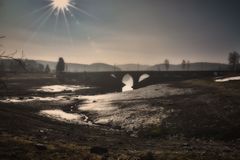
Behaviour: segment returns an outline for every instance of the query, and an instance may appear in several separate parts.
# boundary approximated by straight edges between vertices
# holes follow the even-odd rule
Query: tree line
[[[18,63],[20,62],[10,59],[0,59],[0,73],[5,73],[9,72],[14,73],[21,73],[25,72],[36,73],[50,73],[51,71],[48,65],[44,66],[45,65],[35,62],[37,61],[31,60],[21,60],[21,64]],[[19,60],[21,59],[16,59]]]
[[[8,72],[15,72],[13,73],[22,72],[41,72],[50,73],[51,71],[48,65],[45,66],[41,64],[36,62],[37,61],[25,59],[23,55],[23,51],[22,51],[21,56],[16,49],[14,52],[8,52],[2,48],[4,48],[0,43],[0,74],[2,74]],[[7,37],[1,34],[0,35],[0,39],[3,39]],[[19,58],[15,58],[18,53],[21,57]]]
[[[181,66],[182,70],[189,70],[190,68],[190,61],[189,60],[185,61],[187,60],[182,60]],[[170,68],[170,61],[167,59],[165,59],[164,62],[165,69],[167,72]],[[159,69],[160,71],[160,68]]]
[[[232,52],[230,52],[228,56],[228,58],[229,70],[237,72],[238,71],[240,71],[240,54],[238,52],[234,51]],[[182,70],[190,70],[191,64],[189,60],[187,60],[187,61],[183,59],[181,65]],[[167,72],[170,68],[170,61],[167,59],[165,59],[163,65],[164,63],[165,69]],[[160,68],[159,69],[160,71]]]
[[[0,72],[13,72],[11,71],[18,72],[23,72],[27,70],[29,72],[41,72],[50,73],[51,71],[49,65],[43,66],[45,65],[40,64],[33,60],[28,60],[21,58],[14,58],[14,55],[18,52],[16,51],[12,53],[8,53],[7,54],[5,50],[0,51]],[[229,66],[229,70],[235,71],[235,72],[240,70],[239,59],[240,61],[240,56],[238,52],[234,51],[229,53],[228,58]],[[60,73],[65,71],[66,69],[67,71],[67,65],[65,65],[64,58],[60,57],[56,66],[56,73]],[[182,70],[186,70],[186,71],[190,70],[191,66],[191,64],[189,60],[185,60],[183,59],[181,63],[181,66]],[[167,72],[170,68],[170,61],[166,58],[163,63],[165,67],[165,69]],[[0,34],[0,39],[6,38],[5,36]],[[157,69],[160,71],[160,68]],[[0,47],[1,49],[1,44]]]

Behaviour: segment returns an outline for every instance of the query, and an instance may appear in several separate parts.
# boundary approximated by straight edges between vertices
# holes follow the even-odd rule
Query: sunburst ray
[[[56,16],[55,22],[53,26],[54,26],[54,36],[56,33],[57,27],[59,22],[58,22],[61,16],[63,17],[67,33],[69,37],[71,45],[73,46],[73,40],[69,21],[69,17],[70,17],[79,22],[77,18],[75,17],[74,13],[76,13],[78,12],[84,15],[96,20],[97,18],[86,11],[77,7],[75,3],[75,0],[45,0],[50,3],[47,4],[47,5],[40,8],[32,11],[32,12],[28,14],[31,15],[41,12],[43,12],[43,14],[37,18],[33,24],[32,23],[31,28],[35,26],[36,26],[36,28],[34,32],[33,32],[28,40],[25,44],[24,46],[25,46],[27,42],[31,41],[36,35],[39,30],[49,19],[53,14]],[[69,15],[70,15],[72,16],[68,16]]]

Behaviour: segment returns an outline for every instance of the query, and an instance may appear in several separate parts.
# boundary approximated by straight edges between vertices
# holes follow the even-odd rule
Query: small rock
[[[155,159],[152,152],[148,152],[148,153],[142,156],[141,156],[140,160],[155,160]]]
[[[183,143],[182,146],[184,147],[186,147],[191,146],[187,143]]]
[[[223,152],[231,152],[232,150],[228,147],[224,147]]]
[[[44,133],[44,130],[40,129],[39,131],[40,133]]]
[[[116,160],[124,160],[129,159],[129,156],[123,154],[119,154],[118,157],[118,159]]]
[[[112,126],[113,129],[120,130],[122,129],[121,126]]]
[[[96,147],[92,147],[90,150],[90,152],[95,154],[102,155],[108,153],[108,149],[106,148],[95,146]]]
[[[43,144],[37,143],[39,144],[35,144],[35,147],[40,150],[47,150],[47,147]]]
[[[131,137],[137,138],[139,136],[135,133],[130,134]]]

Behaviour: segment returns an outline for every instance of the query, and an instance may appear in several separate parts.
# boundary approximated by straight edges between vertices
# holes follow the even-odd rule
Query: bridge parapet
[[[122,77],[123,79],[124,75],[129,74],[133,79],[134,83],[133,88],[135,89],[143,87],[150,85],[161,83],[167,83],[175,81],[179,81],[191,79],[197,79],[201,78],[214,77],[216,72],[217,72],[219,76],[228,74],[230,72],[224,71],[117,71],[115,72],[90,72],[72,73],[66,72],[61,75],[61,79],[65,81],[73,81],[79,84],[87,85],[91,85],[103,87],[113,88],[117,90],[117,91],[121,91],[121,90],[124,85],[122,82]],[[148,74],[149,76],[150,77],[140,82],[139,81],[140,76],[144,74]]]

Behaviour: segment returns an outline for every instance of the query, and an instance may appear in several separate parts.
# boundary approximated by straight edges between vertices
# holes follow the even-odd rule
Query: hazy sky
[[[133,63],[152,64],[162,63],[166,57],[173,63],[181,63],[182,59],[190,60],[192,62],[198,61],[219,62],[227,62],[227,54],[231,51],[235,50],[240,52],[240,0],[72,0],[71,5],[81,9],[81,11],[70,7],[66,14],[66,21],[62,13],[58,17],[55,10],[50,17],[48,16],[51,11],[51,7],[44,7],[51,3],[51,0],[0,0],[0,33],[6,35],[7,39],[1,39],[0,42],[4,47],[10,51],[14,49],[23,50],[27,58],[56,61],[61,55],[67,62],[86,63],[102,62],[113,64]]]

